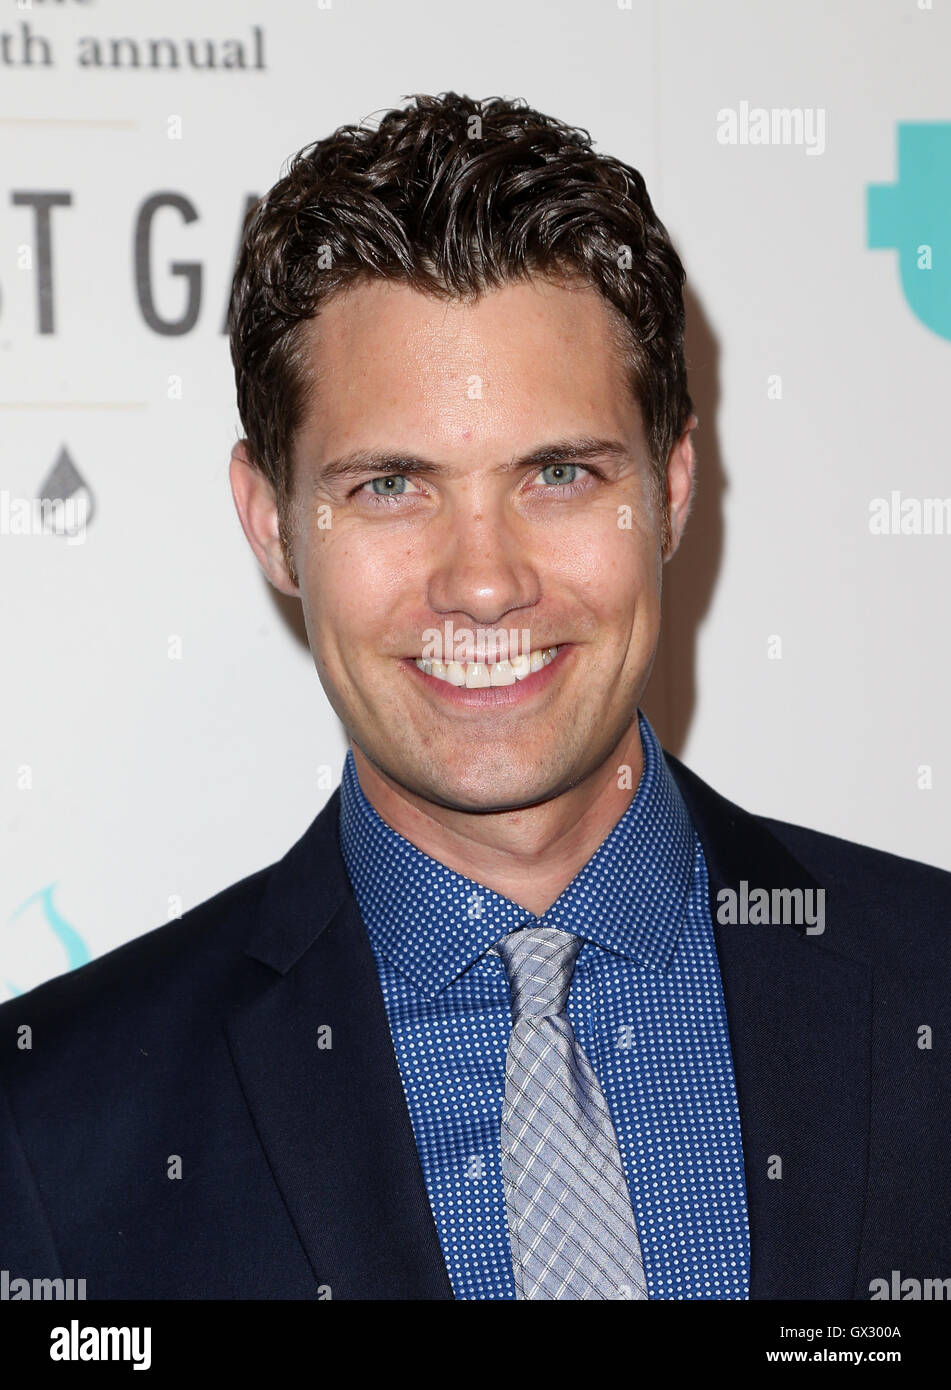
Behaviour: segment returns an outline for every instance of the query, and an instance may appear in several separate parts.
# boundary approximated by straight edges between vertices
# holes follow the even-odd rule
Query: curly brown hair
[[[491,288],[532,275],[587,281],[613,306],[633,391],[641,411],[667,534],[665,469],[669,451],[685,429],[692,411],[684,355],[683,266],[653,208],[641,173],[612,157],[594,152],[589,133],[531,109],[520,99],[480,99],[447,92],[437,96],[415,95],[407,107],[387,111],[377,124],[345,125],[293,155],[283,177],[247,213],[227,317],[238,407],[251,461],[275,487],[284,549],[288,553],[287,514],[293,490],[290,452],[312,388],[305,327],[332,294],[365,279],[396,280],[435,297],[471,299]]]

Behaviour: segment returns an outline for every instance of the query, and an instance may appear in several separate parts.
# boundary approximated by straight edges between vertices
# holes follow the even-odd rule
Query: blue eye
[[[377,495],[389,495],[405,493],[407,480],[405,475],[388,475],[371,479],[370,486]]]
[[[577,465],[570,464],[556,464],[547,466],[542,469],[539,476],[544,477],[545,481],[557,484],[563,484],[575,481],[578,470]],[[553,476],[545,478],[546,474]]]

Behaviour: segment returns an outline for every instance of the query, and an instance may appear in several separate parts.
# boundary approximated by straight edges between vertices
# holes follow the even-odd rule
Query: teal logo
[[[920,321],[942,337],[951,341],[951,122],[903,122],[898,124],[898,181],[893,184],[868,185],[867,194],[868,248],[897,250],[902,289],[909,306]]]
[[[45,919],[46,924],[64,947],[67,961],[66,969],[71,970],[88,962],[91,958],[88,948],[79,933],[60,914],[53,901],[53,891],[56,885],[50,884],[27,898],[15,911],[9,920],[14,921],[35,904],[39,906]],[[5,985],[14,997],[24,993],[7,980]]]

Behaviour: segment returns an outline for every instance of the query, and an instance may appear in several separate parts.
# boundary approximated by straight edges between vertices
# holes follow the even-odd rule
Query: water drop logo
[[[54,883],[46,886],[26,899],[14,912],[9,920],[14,921],[34,905],[38,906],[42,912],[46,924],[63,946],[66,954],[66,971],[71,970],[86,963],[91,959],[89,949],[76,929],[61,916],[53,901]],[[6,987],[14,997],[24,993],[9,981],[5,981]]]
[[[868,248],[897,250],[903,294],[916,317],[932,331],[951,341],[951,122],[903,122],[898,124],[898,179],[897,183],[869,185],[867,192]]]
[[[83,529],[91,521],[95,511],[95,500],[88,484],[78,471],[65,444],[61,449],[50,471],[38,489],[38,496],[41,501],[71,503],[74,511],[79,505]]]

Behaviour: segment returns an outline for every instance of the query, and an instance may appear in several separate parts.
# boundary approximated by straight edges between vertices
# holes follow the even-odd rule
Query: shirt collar
[[[555,927],[575,933],[650,969],[665,970],[670,964],[684,919],[692,874],[695,832],[655,734],[641,712],[638,721],[645,763],[637,791],[618,823],[548,911],[538,918],[518,904],[426,855],[382,820],[361,789],[351,750],[346,755],[341,784],[340,842],[351,883],[372,944],[428,998],[433,999],[505,933],[527,926]]]

